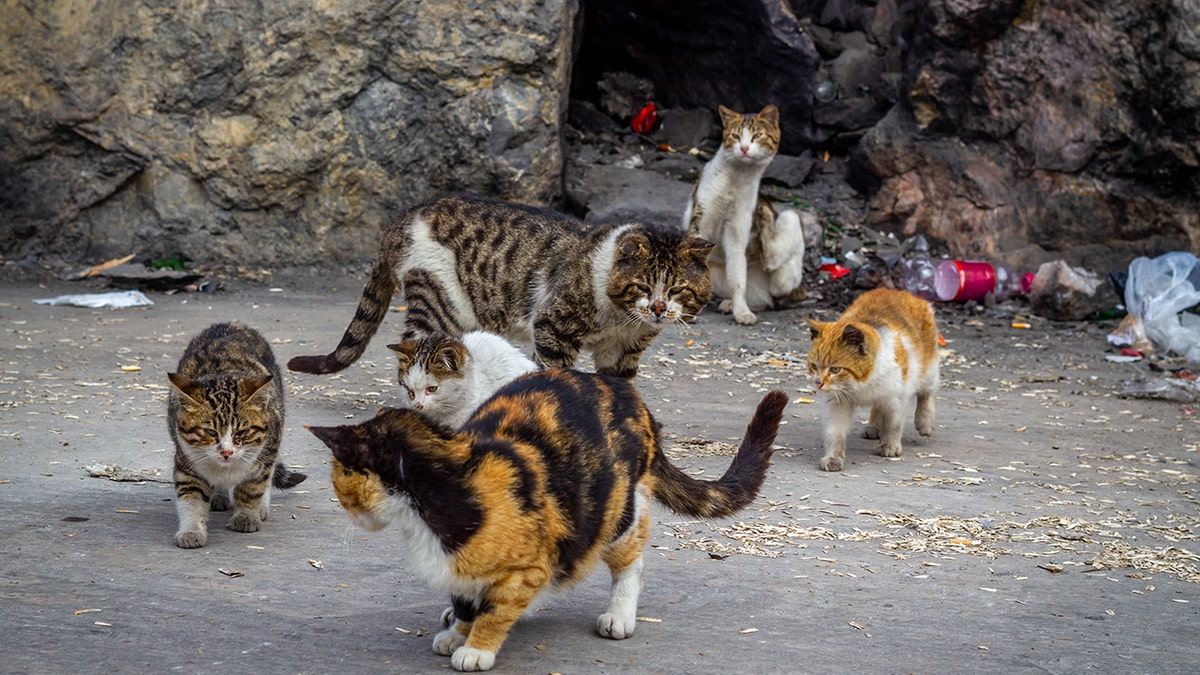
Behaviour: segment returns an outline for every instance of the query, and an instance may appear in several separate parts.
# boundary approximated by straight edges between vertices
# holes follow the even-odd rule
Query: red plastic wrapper
[[[632,120],[631,125],[633,132],[640,134],[646,134],[651,132],[656,125],[658,121],[657,113],[655,104],[651,102],[647,102],[645,106],[636,114]]]
[[[835,263],[825,263],[820,266],[819,270],[828,272],[835,280],[851,273],[851,270]]]

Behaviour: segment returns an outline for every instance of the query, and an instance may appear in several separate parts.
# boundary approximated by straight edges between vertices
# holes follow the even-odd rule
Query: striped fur
[[[486,330],[534,347],[535,359],[542,367],[571,367],[583,351],[591,352],[598,373],[634,377],[642,352],[664,326],[693,318],[711,298],[711,282],[705,260],[711,243],[654,224],[590,225],[553,211],[465,195],[449,195],[415,208],[397,219],[383,234],[379,252],[353,318],[336,349],[331,354],[294,357],[287,365],[293,371],[317,374],[337,372],[358,359],[381,324],[393,295],[400,291],[407,306],[403,338],[412,339],[438,332],[456,336],[472,330]]]
[[[825,416],[825,452],[820,464],[822,470],[835,471],[843,468],[846,438],[857,406],[870,406],[870,418],[863,434],[864,438],[879,439],[878,454],[887,457],[900,456],[904,417],[915,401],[915,426],[921,436],[930,436],[935,428],[934,398],[939,382],[937,331],[932,304],[905,291],[885,289],[876,289],[863,294],[834,322],[823,323],[809,319],[813,341],[807,360],[809,372],[822,396]]]
[[[174,477],[179,526],[174,542],[182,548],[199,548],[206,544],[208,510],[234,510],[227,527],[239,532],[256,532],[268,515],[271,487],[289,488],[306,479],[304,474],[290,471],[277,461],[284,416],[283,388],[279,369],[268,343],[253,329],[236,324],[222,323],[212,325],[193,338],[174,372],[169,373],[168,418],[169,433],[175,444]]]
[[[521,376],[484,403],[457,433],[409,410],[384,409],[373,419],[355,426],[309,429],[333,450],[333,484],[341,504],[358,526],[374,531],[393,523],[400,527],[416,572],[451,595],[452,609],[446,614],[447,629],[434,638],[434,651],[449,656],[456,670],[487,670],[511,627],[534,598],[547,587],[564,587],[582,578],[601,560],[607,564],[613,579],[609,610],[599,617],[598,632],[617,640],[632,635],[641,580],[642,554],[650,532],[649,498],[655,498],[672,510],[691,517],[718,518],[732,515],[753,501],[763,483],[787,395],[771,391],[759,405],[738,454],[718,481],[695,480],[672,465],[662,452],[660,428],[628,380],[567,370],[548,370]]]

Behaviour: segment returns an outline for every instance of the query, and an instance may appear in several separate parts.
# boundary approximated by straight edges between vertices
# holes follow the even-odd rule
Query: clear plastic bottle
[[[928,243],[922,235],[916,235],[910,252],[900,260],[900,280],[903,289],[921,298],[928,300],[939,300],[935,285],[938,262],[930,256]]]

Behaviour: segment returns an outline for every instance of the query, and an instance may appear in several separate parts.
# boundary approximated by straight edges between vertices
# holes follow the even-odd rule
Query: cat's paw
[[[752,312],[748,310],[741,312],[734,312],[734,316],[735,320],[738,324],[747,326],[756,324],[758,320],[756,315]]]
[[[819,467],[824,471],[841,471],[843,467],[843,457],[835,456],[824,456],[820,461]]]
[[[198,548],[205,546],[207,539],[207,533],[203,530],[179,530],[175,536],[175,542],[178,547],[187,549]]]
[[[882,442],[878,445],[877,454],[884,457],[899,457],[903,451],[900,443],[895,441],[889,442]]]
[[[633,635],[636,625],[636,618],[632,616],[622,616],[613,612],[608,612],[601,615],[598,620],[597,628],[600,635],[609,638],[616,640],[628,638]]]
[[[495,652],[482,650],[464,645],[452,653],[451,664],[454,669],[461,672],[486,671],[491,669],[495,662]]]
[[[230,530],[247,533],[256,532],[260,530],[262,525],[262,520],[259,514],[242,510],[238,510],[231,518],[227,526]]]
[[[454,653],[460,647],[464,645],[466,641],[466,637],[457,631],[451,628],[440,632],[436,635],[433,641],[433,651],[439,655],[448,656]]]
[[[727,314],[731,313],[733,309],[732,301],[728,299],[721,301],[718,306],[718,311],[722,313]]]
[[[446,608],[441,615],[440,620],[441,624],[444,628],[448,628],[453,624],[455,619],[453,606]]]
[[[211,498],[210,509],[214,511],[227,511],[232,507],[232,503],[228,495],[223,493],[214,493]]]
[[[862,432],[862,438],[867,439],[875,440],[880,438],[880,431],[878,425],[866,425]]]

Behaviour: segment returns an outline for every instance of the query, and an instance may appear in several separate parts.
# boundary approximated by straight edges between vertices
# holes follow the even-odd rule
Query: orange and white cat
[[[808,355],[808,369],[822,398],[825,430],[824,453],[819,465],[825,472],[843,469],[846,439],[857,407],[870,407],[870,417],[862,437],[879,440],[877,453],[885,457],[900,457],[904,418],[915,402],[915,427],[920,436],[931,436],[935,423],[934,397],[939,383],[938,344],[934,312],[930,303],[904,291],[880,288],[863,294],[834,322],[823,322],[807,319],[812,332],[812,345]]]

